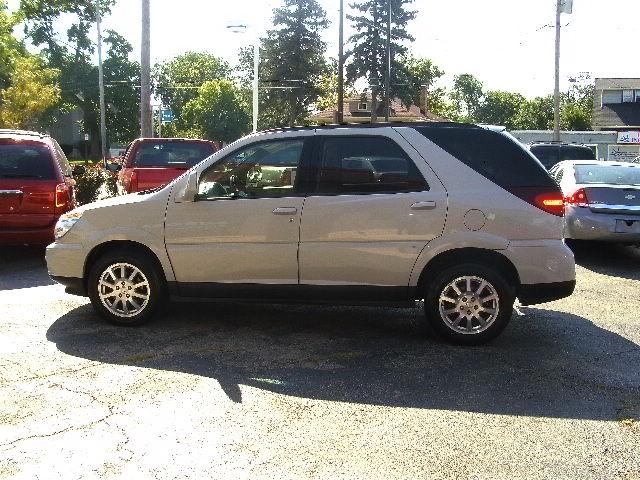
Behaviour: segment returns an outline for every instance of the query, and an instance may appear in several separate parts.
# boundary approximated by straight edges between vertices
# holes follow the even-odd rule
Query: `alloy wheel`
[[[101,302],[106,309],[113,315],[124,318],[130,318],[138,315],[146,308],[149,302],[151,294],[151,289],[149,281],[143,272],[137,267],[128,263],[114,263],[106,268],[99,277],[98,284],[98,295]]]
[[[456,332],[469,335],[481,333],[486,330],[494,323],[498,316],[500,299],[496,289],[490,282],[477,276],[463,276],[455,279],[446,285],[440,294],[438,304],[440,316],[449,328]]]

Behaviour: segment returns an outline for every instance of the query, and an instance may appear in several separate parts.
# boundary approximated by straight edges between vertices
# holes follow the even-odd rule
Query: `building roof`
[[[622,89],[640,89],[640,78],[595,78],[595,90]]]
[[[398,98],[391,100],[391,110],[394,114],[389,117],[391,122],[423,121],[432,122],[445,122],[448,120],[427,111],[424,115],[418,106],[414,105],[407,107],[404,106]],[[350,102],[358,102],[361,100],[358,96],[353,98],[344,100],[343,105],[344,111],[343,118],[345,123],[354,122],[361,123],[370,121],[370,115],[353,115],[349,107]],[[311,115],[306,120],[316,123],[332,123],[334,120],[335,108],[329,108]],[[378,115],[378,117],[384,117],[384,115]],[[371,97],[366,100],[370,101]]]
[[[597,103],[594,107],[592,124],[594,128],[640,128],[640,103],[632,103],[606,104],[601,107]]]

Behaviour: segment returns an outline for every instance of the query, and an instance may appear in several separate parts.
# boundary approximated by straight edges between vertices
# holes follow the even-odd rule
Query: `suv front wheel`
[[[445,339],[454,343],[468,345],[478,345],[491,340],[499,335],[507,325],[511,317],[515,295],[514,288],[509,285],[501,273],[489,267],[472,264],[464,264],[446,269],[436,276],[427,288],[425,296],[425,312],[430,326]]]
[[[144,255],[134,255],[128,252],[115,251],[106,254],[99,258],[90,270],[87,287],[91,302],[95,309],[106,319],[114,324],[130,326],[143,324],[150,319],[164,298],[164,282],[154,262]]]

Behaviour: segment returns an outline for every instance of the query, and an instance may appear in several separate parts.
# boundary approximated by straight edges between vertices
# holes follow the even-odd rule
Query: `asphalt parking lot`
[[[161,319],[143,328],[116,328],[97,319],[86,299],[70,296],[47,278],[41,249],[0,248],[0,478],[331,478],[438,478],[511,479],[515,478],[640,479],[640,249],[584,244],[578,250],[578,283],[576,293],[569,299],[520,310],[502,336],[489,345],[475,348],[455,347],[423,336],[416,326],[421,312],[401,309],[211,304],[173,304]]]

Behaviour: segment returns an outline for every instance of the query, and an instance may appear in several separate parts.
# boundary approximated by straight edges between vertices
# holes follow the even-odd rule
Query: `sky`
[[[530,97],[552,93],[554,82],[554,40],[555,0],[414,0],[413,7],[418,15],[407,27],[416,40],[408,46],[415,56],[429,58],[447,73],[438,85],[449,86],[455,74],[471,73],[482,81],[486,89],[516,91]],[[239,23],[249,25],[252,32],[262,33],[270,27],[271,11],[282,0],[151,0],[151,48],[152,62],[165,60],[189,50],[210,52],[235,64],[239,48],[253,43],[255,33],[233,33],[226,26]],[[562,15],[561,70],[561,89],[566,90],[570,85],[568,79],[588,71],[592,77],[640,77],[640,65],[636,54],[640,28],[638,22],[638,0],[574,0],[573,15]],[[103,20],[103,29],[116,29],[135,47],[131,58],[139,58],[140,38],[140,0],[119,0],[111,14]],[[329,56],[337,57],[338,21],[339,0],[318,0],[326,11],[331,24],[324,34]],[[9,0],[9,6],[15,8],[20,0]],[[353,0],[345,0],[346,13],[351,13],[348,4]],[[349,34],[349,22],[346,20],[346,38]]]

